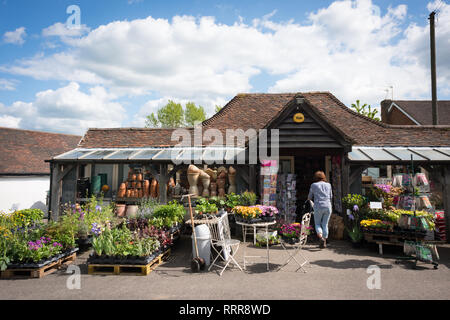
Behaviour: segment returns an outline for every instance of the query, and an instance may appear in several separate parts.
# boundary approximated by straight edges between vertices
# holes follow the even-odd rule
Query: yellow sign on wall
[[[301,123],[305,121],[304,120],[305,118],[303,113],[296,113],[295,115],[294,113],[293,120],[293,121],[297,123]]]

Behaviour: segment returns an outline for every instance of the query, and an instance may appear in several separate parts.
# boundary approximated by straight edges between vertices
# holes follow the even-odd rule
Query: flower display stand
[[[88,264],[88,274],[95,275],[139,275],[146,276],[159,266],[164,261],[169,257],[171,250],[172,249],[168,249],[153,259],[152,261],[145,265],[121,264]]]
[[[73,263],[76,259],[76,252],[79,249],[75,249],[59,258],[54,258],[49,260],[44,263],[39,265],[36,267],[29,267],[26,265],[13,265],[4,271],[1,272],[1,278],[4,279],[30,278],[41,278],[52,273],[56,271],[62,267],[62,265],[68,265]]]
[[[407,235],[406,233],[402,234],[388,233],[389,232],[382,233],[364,232],[364,237],[367,242],[374,243],[378,244],[379,248],[379,254],[382,255],[383,253],[383,244],[388,245],[392,245],[403,246],[405,240],[412,240],[414,239],[414,235]]]

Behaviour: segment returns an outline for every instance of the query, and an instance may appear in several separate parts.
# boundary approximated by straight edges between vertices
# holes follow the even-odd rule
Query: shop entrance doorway
[[[279,183],[277,192],[278,196],[277,206],[281,207],[284,211],[288,212],[289,220],[296,220],[302,213],[303,207],[307,199],[309,193],[310,187],[313,182],[313,176],[316,171],[324,171],[328,181],[332,183],[331,156],[338,154],[339,150],[321,149],[308,150],[304,149],[280,149],[280,162],[278,176]]]

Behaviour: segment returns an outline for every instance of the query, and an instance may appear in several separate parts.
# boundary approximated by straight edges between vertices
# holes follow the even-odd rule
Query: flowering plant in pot
[[[238,219],[237,221],[241,220],[241,221],[249,223],[254,223],[262,221],[259,217],[261,216],[261,209],[255,206],[250,207],[248,206],[237,206],[235,207],[234,207],[232,211],[233,211]]]
[[[283,240],[289,243],[295,243],[299,241],[300,234],[301,230],[301,224],[299,223],[293,223],[291,224],[286,224],[282,225],[280,230],[281,236]]]
[[[260,216],[263,221],[275,221],[277,216],[279,212],[277,208],[273,206],[268,206],[259,205],[255,206],[257,207],[261,210],[261,214]]]

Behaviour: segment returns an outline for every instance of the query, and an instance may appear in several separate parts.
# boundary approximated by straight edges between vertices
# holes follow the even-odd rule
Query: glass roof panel
[[[398,161],[398,159],[380,148],[360,148],[360,152],[361,151],[375,161]]]
[[[88,156],[83,157],[83,161],[85,159],[90,159],[94,160],[98,159],[102,159],[107,156],[113,153],[115,151],[109,150],[99,150],[92,153],[87,155]]]
[[[450,155],[450,148],[434,148],[435,150],[439,150],[439,151],[444,153],[448,155],[449,157]]]
[[[398,157],[403,161],[410,161],[411,159],[411,155],[413,156],[413,160],[417,161],[421,161],[428,160],[424,158],[417,155],[418,154],[413,153],[405,148],[383,148],[386,150]]]
[[[431,149],[411,148],[410,147],[411,150],[416,152],[421,155],[433,161],[449,161],[450,159],[450,157],[447,156],[441,153]]]
[[[166,149],[162,149],[164,150],[160,153],[154,155],[152,159],[153,160],[169,160],[176,159],[176,158],[180,151],[179,151],[176,149],[174,150],[170,148]]]
[[[140,150],[121,150],[114,154],[113,154],[106,159],[110,160],[126,160],[133,154],[138,152]]]
[[[131,160],[151,160],[156,154],[162,150],[163,149],[147,149],[149,150],[144,150],[140,152],[138,149],[133,155],[128,158]]]
[[[200,160],[202,157],[202,149],[198,148],[186,148],[185,150],[184,148],[182,154],[178,156],[177,160],[188,161],[188,162],[196,160]]]
[[[349,153],[348,156],[351,161],[369,161],[372,159],[370,159],[359,151],[359,149],[355,148],[353,148],[352,152]]]
[[[88,153],[92,152],[92,150],[75,150],[77,149],[68,152],[68,153],[55,157],[55,159],[73,159],[75,160],[82,156],[87,154]]]

